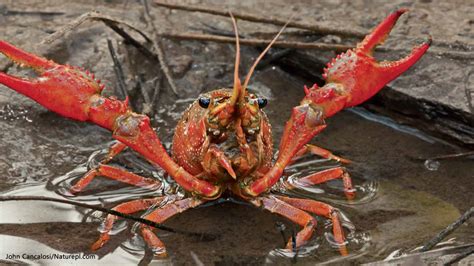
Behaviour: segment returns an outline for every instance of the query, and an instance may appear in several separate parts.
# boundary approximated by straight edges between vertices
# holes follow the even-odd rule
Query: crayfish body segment
[[[177,126],[173,140],[172,157],[168,155],[160,140],[152,128],[148,117],[131,111],[128,106],[128,100],[120,101],[113,97],[107,98],[100,95],[103,87],[91,74],[75,67],[60,65],[21,50],[6,42],[0,40],[0,51],[14,62],[31,67],[41,76],[36,79],[23,79],[0,72],[0,83],[36,101],[48,109],[61,115],[75,120],[92,122],[113,132],[113,137],[119,141],[111,150],[108,156],[97,169],[93,169],[87,174],[70,190],[78,194],[95,176],[100,175],[133,185],[142,186],[158,182],[127,172],[120,168],[105,165],[111,158],[128,146],[153,164],[165,170],[191,197],[169,202],[147,214],[144,218],[160,223],[181,212],[210,200],[218,198],[224,190],[230,190],[234,195],[255,205],[281,215],[302,226],[302,230],[296,236],[296,245],[301,246],[310,238],[316,227],[316,220],[307,212],[331,219],[335,238],[340,245],[341,254],[346,255],[344,234],[337,210],[322,202],[271,195],[268,191],[281,177],[285,168],[304,154],[309,152],[326,158],[346,162],[350,161],[334,155],[329,151],[307,143],[326,127],[325,119],[345,108],[360,104],[374,95],[386,84],[404,72],[420,59],[429,47],[430,41],[415,48],[407,57],[395,62],[377,62],[371,55],[374,47],[385,39],[397,20],[407,10],[401,9],[391,14],[381,23],[355,48],[340,55],[328,64],[323,74],[326,83],[323,87],[314,86],[304,88],[306,94],[298,106],[294,107],[289,120],[285,126],[276,161],[272,162],[273,142],[270,123],[263,110],[266,100],[248,92],[247,85],[257,64],[281,32],[274,39],[255,62],[242,85],[239,76],[240,55],[236,21],[232,16],[237,43],[233,88],[214,90],[203,95],[187,109]],[[355,196],[350,177],[343,168],[337,167],[302,178],[300,184],[313,185],[337,178],[343,181],[346,196],[350,199]],[[142,211],[162,201],[162,198],[136,200],[123,203],[113,209],[126,213]],[[148,226],[142,225],[139,230],[147,243],[159,256],[166,253],[164,245]],[[110,214],[105,221],[106,228],[92,249],[102,248],[109,238],[109,233],[116,218]],[[292,248],[289,241],[287,248]]]

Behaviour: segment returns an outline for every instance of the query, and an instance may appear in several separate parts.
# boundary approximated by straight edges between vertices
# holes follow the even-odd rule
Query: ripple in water
[[[285,174],[277,185],[271,191],[292,197],[310,199],[327,203],[336,208],[338,206],[340,221],[344,229],[346,239],[345,244],[348,250],[350,250],[349,255],[344,257],[338,255],[341,245],[335,241],[332,231],[332,223],[330,219],[316,216],[318,220],[318,226],[323,228],[323,237],[316,231],[311,241],[299,249],[295,252],[284,249],[277,249],[270,252],[267,258],[267,262],[274,263],[282,259],[286,259],[303,258],[307,256],[316,256],[321,261],[328,261],[327,256],[333,256],[330,261],[335,262],[343,258],[346,259],[360,256],[366,252],[371,244],[371,237],[369,233],[365,232],[358,232],[357,229],[345,213],[344,208],[353,206],[366,204],[374,200],[377,194],[379,183],[375,178],[369,178],[360,176],[356,173],[349,171],[352,179],[356,197],[350,200],[345,197],[343,184],[341,179],[336,179],[316,185],[310,186],[301,183],[300,178],[318,172],[337,167],[341,165],[333,161],[323,159],[313,160],[307,160],[293,165],[285,169]]]
[[[98,181],[94,186],[94,181],[81,193],[75,195],[70,193],[69,189],[90,169],[98,166],[99,162],[106,156],[108,149],[102,149],[91,154],[86,163],[81,164],[67,174],[55,178],[51,183],[56,193],[67,198],[74,197],[74,200],[91,204],[98,204],[112,207],[124,202],[139,198],[164,196],[164,200],[144,212],[142,217],[165,204],[183,197],[184,195],[181,190],[170,177],[161,170],[154,167],[130,151],[123,152],[111,163],[116,163],[121,167],[131,169],[134,173],[160,180],[161,186],[149,188],[141,188],[127,185],[123,186],[117,185],[117,181],[109,182],[103,177],[97,177]],[[313,199],[338,205],[342,208],[369,202],[374,198],[377,192],[378,182],[374,179],[365,179],[352,174],[353,181],[356,194],[356,198],[350,201],[345,198],[343,186],[340,179],[333,180],[316,186],[302,186],[298,183],[300,178],[310,174],[339,166],[334,162],[322,159],[316,160],[312,159],[293,165],[285,170],[285,175],[272,191],[294,197]],[[313,257],[327,256],[331,253],[332,259],[342,258],[339,254],[340,245],[334,239],[331,220],[317,216],[319,228],[308,243],[294,251],[283,249],[277,249],[270,251],[267,257],[267,261],[277,261],[281,259]],[[350,251],[350,256],[357,256],[363,253],[370,245],[370,234],[363,232],[358,232],[343,209],[338,209],[342,226],[345,230],[346,240],[345,244]],[[109,235],[114,235],[129,229],[135,235],[120,245],[123,249],[133,255],[144,255],[145,244],[139,233],[139,223],[134,223],[121,219],[117,219]],[[97,231],[103,231],[106,214],[91,211],[84,214],[84,221],[102,222]],[[166,238],[166,232],[162,232],[160,236]],[[104,184],[110,183],[111,185],[104,188]],[[288,187],[297,187],[289,191]],[[164,251],[156,250],[156,254]]]
[[[91,169],[97,167],[102,159],[108,154],[108,148],[103,149],[93,152],[87,161],[66,174],[57,177],[50,182],[53,191],[63,197],[90,204],[106,206],[111,208],[121,203],[141,198],[163,197],[163,201],[147,209],[141,216],[142,217],[169,202],[183,197],[184,195],[176,184],[165,175],[164,171],[156,168],[137,156],[131,151],[124,151],[114,159],[110,165],[117,164],[117,166],[123,167],[132,172],[143,176],[159,180],[161,184],[157,186],[147,187],[137,187],[129,185],[122,185],[116,181],[110,181],[104,177],[98,176],[85,188],[83,192],[76,194],[70,193],[70,188]],[[144,255],[145,245],[142,238],[138,233],[138,229],[139,223],[135,223],[120,218],[115,221],[113,228],[108,234],[115,235],[125,230],[131,230],[136,236],[122,243],[121,247],[132,255]],[[100,222],[98,229],[99,233],[104,231],[106,214],[96,211],[85,212],[83,221],[90,222]]]

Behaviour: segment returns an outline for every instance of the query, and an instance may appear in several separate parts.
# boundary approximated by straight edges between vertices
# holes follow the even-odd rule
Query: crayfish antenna
[[[239,74],[240,54],[240,50],[239,35],[238,30],[237,23],[232,13],[230,11],[229,13],[231,17],[235,34],[236,42],[236,53],[234,71],[234,78],[233,93],[231,99],[231,105],[235,105],[239,99],[239,95],[243,93],[240,79]]]
[[[249,71],[244,82],[244,83],[243,87],[244,93],[247,88],[247,86],[252,75],[256,67],[261,60],[271,47],[276,41],[287,26],[291,21],[293,17],[293,15],[287,22],[280,30],[277,34],[257,58],[252,66]],[[242,99],[245,95],[241,95]]]

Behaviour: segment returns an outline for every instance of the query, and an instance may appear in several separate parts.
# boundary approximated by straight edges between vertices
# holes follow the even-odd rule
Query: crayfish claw
[[[411,53],[405,57],[399,60],[395,61],[385,61],[378,63],[378,69],[387,76],[387,80],[392,80],[407,70],[421,58],[428,49],[432,42],[431,35],[428,40],[422,44],[414,47]]]
[[[22,94],[29,96],[33,93],[36,87],[35,88],[35,83],[28,80],[13,76],[0,72],[0,84],[2,84],[6,86],[11,88],[15,88],[15,90]]]
[[[3,54],[15,63],[19,64],[21,66],[26,66],[30,67],[39,72],[42,72],[57,65],[54,62],[38,56],[29,53],[17,48],[9,43],[4,41],[0,40],[0,52]]]
[[[399,17],[403,14],[408,11],[408,9],[402,8],[392,13],[381,23],[368,35],[364,39],[361,43],[359,43],[356,49],[357,51],[362,52],[366,54],[371,54],[373,49],[378,45],[383,43],[388,36],[393,27],[396,23]]]

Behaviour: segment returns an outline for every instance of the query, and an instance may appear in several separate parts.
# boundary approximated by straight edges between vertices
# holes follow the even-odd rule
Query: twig
[[[167,80],[167,81],[171,88],[173,92],[176,96],[179,96],[175,83],[172,77],[169,69],[165,59],[163,51],[160,46],[159,40],[156,40],[152,42],[154,50],[157,53],[161,68]],[[152,19],[149,12],[147,0],[143,0],[141,1],[143,5],[145,10],[144,15],[145,20],[149,26],[150,26],[155,37],[159,36],[158,32]]]
[[[296,243],[296,235],[294,229],[292,231],[291,241],[292,239],[292,250],[294,253],[292,260],[292,262],[293,264],[297,262],[298,251]]]
[[[414,159],[423,161],[428,160],[441,160],[458,158],[465,157],[473,156],[474,155],[474,151],[470,151],[468,152],[463,152],[451,154],[437,156],[426,158],[421,158],[419,157]]]
[[[29,15],[48,16],[55,16],[64,15],[65,13],[66,12],[47,11],[36,11],[16,10],[11,10],[4,6],[2,7],[0,7],[0,14],[5,16],[24,15]]]
[[[284,224],[280,222],[276,222],[275,224],[277,228],[277,229],[281,234],[283,242],[283,245],[286,245],[287,241],[285,234],[286,227],[285,224]]]
[[[351,30],[341,29],[311,24],[306,24],[298,22],[290,22],[287,27],[303,29],[327,35],[328,34],[332,34],[341,36],[356,37],[364,37],[365,33],[360,32]],[[174,4],[166,3],[159,1],[154,1],[155,5],[165,7],[171,9],[183,10],[187,11],[196,12],[200,12],[215,15],[228,17],[229,15],[227,11],[223,11],[216,9],[208,7],[203,7],[187,5]],[[233,17],[240,19],[254,22],[267,23],[275,25],[282,26],[286,24],[288,20],[283,20],[275,18],[266,18],[246,13],[242,13],[234,11],[232,11]]]
[[[312,43],[292,41],[276,41],[273,46],[274,47],[302,49],[329,50],[339,52],[344,52],[355,47],[350,45],[332,44],[313,42]],[[235,39],[231,37],[194,33],[181,33],[167,32],[165,33],[160,33],[161,36],[172,39],[181,40],[185,40],[206,41],[222,43],[235,43]],[[474,59],[474,53],[455,51],[442,51],[434,49],[431,49],[426,52],[438,56],[443,56],[464,61]],[[253,39],[241,39],[239,44],[250,46],[266,46],[271,40]],[[406,53],[410,53],[412,50],[404,49],[396,49],[384,47],[376,47],[374,51],[387,52]]]
[[[138,85],[143,97],[144,101],[142,109],[142,113],[145,114],[149,115],[152,111],[152,105],[150,97],[148,93],[145,88],[144,79],[143,75],[139,75],[135,77],[138,82]]]
[[[290,28],[295,28],[307,30],[325,35],[330,34],[351,37],[363,38],[366,34],[361,32],[345,29],[340,29],[296,22],[290,22],[287,27]],[[171,9],[183,10],[185,11],[206,13],[221,16],[228,17],[228,12],[208,7],[203,7],[187,5],[165,3],[158,0],[155,0],[155,5],[165,7]],[[266,18],[246,13],[241,13],[232,11],[234,17],[244,20],[255,22],[266,23],[282,26],[286,24],[287,21],[274,18]],[[469,51],[464,52],[460,51],[445,51],[431,48],[428,53],[460,60],[470,60],[474,59],[474,54]],[[440,46],[445,46],[449,47],[453,45],[452,43],[435,39],[434,44],[440,44]],[[400,50],[385,48],[379,48],[376,50],[392,52],[394,51],[409,52],[411,51],[406,49]],[[308,47],[304,45],[300,46],[298,45],[294,47],[286,47],[288,48],[311,49],[319,49],[319,48],[310,46]]]
[[[200,237],[206,236],[207,237],[216,237],[212,234],[192,232],[185,230],[176,229],[154,222],[150,220],[139,217],[137,217],[120,212],[114,210],[92,205],[74,201],[56,198],[47,197],[39,196],[1,196],[0,201],[46,201],[55,202],[77,206],[102,212],[110,214],[130,220],[139,222],[156,228],[162,230],[170,232],[188,235]]]
[[[99,13],[94,11],[88,12],[80,16],[74,20],[62,27],[62,28],[51,34],[40,43],[40,45],[46,44],[50,44],[63,36],[68,32],[72,31],[83,23],[88,20],[92,20],[101,21],[105,23],[112,23],[118,25],[118,24],[126,26],[139,34],[147,41],[151,41],[151,39],[142,31],[133,26],[126,22],[119,20],[113,18]]]
[[[115,23],[107,22],[105,21],[104,23],[118,34],[127,42],[133,46],[137,49],[145,56],[148,58],[152,58],[159,62],[157,54],[154,53],[145,46],[138,41],[121,28],[116,25]]]
[[[114,71],[118,81],[118,85],[121,95],[124,99],[128,97],[128,92],[127,94],[125,79],[123,69],[114,49],[111,39],[107,39],[108,48],[112,59],[114,64]]]
[[[470,81],[469,83],[470,77],[473,73],[474,75],[474,70],[472,67],[468,72],[465,78],[464,85],[464,89],[467,102],[469,109],[472,112],[470,113],[474,113],[473,98],[474,91],[472,89],[471,91]]]
[[[162,81],[161,77],[156,77],[153,82],[155,89],[154,88],[154,93],[151,100],[150,104],[152,105],[150,107],[153,111],[153,107],[154,103],[157,101],[159,94],[160,96],[161,88],[161,81]]]
[[[80,16],[74,20],[62,27],[62,28],[51,34],[41,42],[40,41],[40,45],[46,44],[50,44],[56,40],[60,38],[68,32],[69,32],[73,30],[86,21],[92,17],[97,12],[89,12]]]
[[[337,44],[315,43],[310,43],[287,41],[276,41],[273,46],[274,47],[304,49],[333,50],[331,51],[342,52],[354,47],[351,46]],[[160,35],[166,38],[181,40],[186,40],[207,41],[223,43],[235,43],[235,39],[232,37],[192,33],[160,33]],[[240,39],[240,45],[257,46],[267,46],[270,40],[253,39]]]
[[[126,22],[104,15],[98,13],[94,11],[83,14],[80,16],[43,40],[39,45],[49,44],[53,42],[79,26],[87,20],[91,20],[100,21],[113,30],[129,43],[135,47],[148,58],[153,58],[159,62],[162,70],[166,77],[174,94],[178,95],[175,83],[171,77],[169,69],[165,63],[163,53],[160,47],[146,34],[142,31]],[[148,42],[153,44],[156,53],[153,52],[146,47],[117,25],[126,26],[139,34]],[[145,15],[150,22],[151,20],[149,15]],[[155,25],[151,23],[152,27],[156,31]]]
[[[474,246],[472,246],[465,251],[459,254],[452,259],[448,261],[444,264],[446,266],[451,265],[463,259],[464,258],[468,257],[469,255],[474,254]]]
[[[435,237],[429,241],[421,248],[420,252],[425,252],[431,249],[448,235],[458,228],[458,227],[471,218],[474,214],[474,207],[472,207],[467,211],[460,217],[458,219],[443,230]]]

